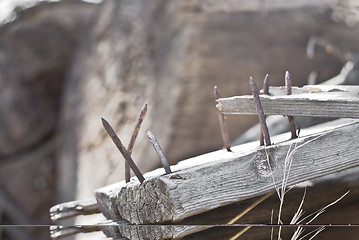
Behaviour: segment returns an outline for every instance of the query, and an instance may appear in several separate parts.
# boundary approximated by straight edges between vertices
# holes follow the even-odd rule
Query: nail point
[[[263,86],[263,93],[267,95],[269,95],[269,76],[270,75],[266,74],[264,79]]]

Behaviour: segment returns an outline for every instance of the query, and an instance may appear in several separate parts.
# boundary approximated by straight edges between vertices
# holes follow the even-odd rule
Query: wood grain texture
[[[260,97],[264,112],[267,115],[305,116],[308,117],[329,117],[338,118],[342,117],[353,118],[359,118],[359,94],[358,87],[348,86],[336,86],[335,88],[330,86],[307,86],[303,88],[293,88],[293,95],[285,95],[284,88],[270,88],[269,95],[261,95]],[[219,111],[225,114],[257,114],[256,111],[254,101],[252,96],[247,95],[243,96],[237,96],[226,98],[221,98],[217,100],[217,107]]]
[[[251,204],[257,200],[257,198],[252,198],[243,201],[215,209],[186,219],[173,225],[123,225],[123,221],[114,222],[110,224],[103,225],[101,228],[107,237],[118,238],[125,237],[129,239],[159,239],[178,238],[191,240],[212,239],[228,239],[233,236],[243,228],[237,227],[208,227],[212,224],[223,224],[234,218],[237,214],[242,212]],[[314,212],[337,199],[350,189],[349,195],[340,201],[337,207],[328,209],[316,223],[353,223],[358,221],[358,216],[349,216],[348,212],[354,211],[349,207],[359,200],[359,186],[357,182],[359,178],[359,168],[358,167],[316,179],[307,183],[307,192],[303,208],[306,216]],[[279,200],[276,194],[273,194],[258,206],[238,220],[236,223],[270,223],[271,210],[274,209],[274,222],[277,222]],[[300,203],[304,190],[302,187],[297,186],[287,193],[285,199],[285,207],[282,214],[282,218],[285,224],[292,218]],[[244,239],[269,239],[271,228],[256,228],[254,227],[243,236]],[[334,233],[337,238],[332,237],[334,231],[328,231],[328,239],[336,239],[343,234],[357,232],[357,230],[352,230],[345,228],[336,229]],[[293,228],[283,228],[283,239],[290,239],[293,232]],[[342,212],[346,218],[345,220],[340,219],[335,215],[335,221],[333,222],[333,213],[338,210]],[[275,229],[275,237],[278,229]]]
[[[269,147],[258,147],[254,144],[245,144],[233,148],[231,152],[219,151],[203,155],[184,161],[173,167],[173,174],[162,175],[164,171],[159,169],[145,175],[146,181],[142,184],[135,180],[116,189],[105,194],[103,190],[97,191],[96,195],[99,205],[114,207],[118,213],[117,218],[127,220],[131,223],[140,224],[172,222],[178,222],[186,218],[223,206],[264,194],[274,189],[274,185],[278,187],[283,178],[285,161],[288,150],[298,146],[292,156],[291,171],[288,180],[288,186],[339,171],[354,167],[359,165],[359,153],[357,149],[359,145],[356,134],[359,129],[359,123],[355,122],[350,124],[290,141],[285,141]],[[270,165],[268,165],[267,156],[270,156]]]
[[[256,197],[274,189],[273,185],[279,187],[283,178],[284,157],[288,152],[288,148],[298,146],[294,154],[288,185],[306,180],[314,177],[309,186],[307,195],[314,195],[313,199],[306,201],[305,209],[312,212],[326,205],[326,202],[333,201],[350,188],[353,192],[350,199],[345,200],[348,204],[359,199],[359,194],[356,193],[359,167],[353,168],[358,165],[357,156],[352,154],[358,143],[350,144],[350,140],[355,140],[355,132],[359,126],[359,121],[341,119],[312,128],[304,129],[302,133],[305,137],[291,141],[282,141],[288,136],[282,135],[274,137],[275,146],[265,148],[257,147],[257,142],[241,145],[233,148],[233,154],[221,150],[186,160],[173,167],[174,174],[164,175],[164,169],[158,169],[145,175],[146,181],[141,185],[136,178],[132,178],[130,183],[120,182],[97,190],[96,197],[98,208],[109,221],[99,220],[99,228],[95,229],[69,228],[64,227],[52,229],[52,236],[57,238],[82,232],[97,231],[101,230],[108,238],[117,239],[167,239],[171,238],[200,239],[228,239],[239,231],[238,228],[231,228],[211,227],[212,224],[223,224],[230,220],[256,200]],[[241,218],[240,223],[268,223],[271,209],[276,209],[279,202],[277,196],[273,195],[253,211]],[[283,219],[291,219],[291,215],[295,212],[301,198],[302,189],[295,189],[286,197],[285,210],[283,214]],[[64,215],[77,206],[84,206],[93,205],[94,199],[84,201],[75,201],[58,205],[52,208],[52,212]],[[268,231],[253,231],[246,233],[247,237],[253,239],[262,239],[268,236]],[[271,167],[273,174],[268,168],[267,161],[262,158],[266,151],[271,155]],[[292,234],[291,230],[287,229],[284,236]],[[228,199],[240,198],[228,204]],[[183,219],[183,211],[189,216]],[[169,211],[172,216],[163,214]],[[340,172],[336,172],[346,168],[351,168]],[[342,141],[346,136],[349,141]]]

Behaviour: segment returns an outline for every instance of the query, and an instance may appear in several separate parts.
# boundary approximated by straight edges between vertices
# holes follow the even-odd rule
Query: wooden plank
[[[50,216],[51,220],[56,222],[57,221],[81,215],[88,215],[97,213],[101,213],[97,205],[97,202],[95,198],[89,198],[91,199],[73,201],[60,204],[54,206],[50,208]]]
[[[357,95],[359,92],[359,86],[345,85],[306,85],[302,87],[292,87],[292,94],[294,95],[298,94],[317,93],[333,92],[342,93],[347,93]],[[286,94],[285,86],[280,86],[282,87],[270,87],[269,90],[269,95],[272,96],[285,96]],[[263,90],[261,90],[261,93],[263,93]]]
[[[99,207],[104,215],[111,219],[117,219],[115,222],[111,221],[104,222],[100,220],[98,225],[106,236],[113,239],[161,239],[174,238],[197,239],[199,235],[196,232],[201,232],[200,236],[204,239],[203,236],[207,236],[207,238],[229,238],[237,232],[232,228],[221,229],[220,235],[217,230],[212,230],[206,225],[217,224],[222,224],[227,222],[240,212],[248,205],[256,199],[250,199],[241,201],[233,204],[218,208],[187,218],[182,221],[174,223],[177,225],[167,224],[165,225],[134,225],[123,219],[119,212],[117,195],[121,191],[125,191],[127,183],[121,182],[107,186],[97,191],[97,199]],[[323,200],[334,199],[338,197],[338,189],[343,190],[342,193],[347,187],[346,181],[352,183],[358,181],[359,177],[359,168],[354,168],[342,172],[333,174],[314,180],[315,184],[313,190],[318,196],[325,195],[325,199],[316,196],[316,201],[311,200],[310,204],[306,204],[306,208],[310,207],[310,209],[319,208],[323,206]],[[325,130],[329,130],[340,125],[345,126],[351,125],[358,122],[354,120],[343,120],[335,120],[329,124],[322,124],[319,129],[316,127],[303,130],[302,134],[319,134]],[[89,232],[87,228],[60,227],[62,228],[53,228],[52,236],[58,238],[82,232]],[[75,201],[58,205],[56,212],[58,215],[61,208],[66,214],[68,206],[75,206],[94,205],[94,199],[90,199],[85,201]],[[264,217],[263,211],[256,212],[242,218],[242,222],[246,223],[251,222],[266,222],[268,216]],[[196,161],[189,161],[179,168],[184,169],[199,166],[205,162],[211,161],[207,154],[206,158],[195,157]],[[263,209],[274,209],[274,204],[278,204],[278,200],[275,195],[261,204]],[[286,210],[296,210],[298,203],[287,197]],[[151,177],[161,176],[162,168],[145,175]],[[265,237],[265,233],[258,235],[258,234],[249,233],[251,238],[255,238]],[[274,137],[275,142],[283,141],[283,135]],[[292,190],[294,197],[298,199],[297,191]],[[331,191],[328,195],[328,189],[332,189],[335,184],[336,191]],[[132,184],[136,184],[136,180],[132,179]],[[91,231],[97,231],[100,229],[96,228]],[[248,148],[248,144],[243,148]],[[291,218],[285,214],[286,218]],[[73,207],[70,207],[70,212]]]
[[[284,95],[274,96],[260,95],[261,100],[264,112],[267,115],[303,116],[310,117],[328,117],[339,118],[343,117],[348,118],[359,118],[359,97],[358,93],[336,91],[334,92],[325,92],[305,93],[303,90],[301,94]],[[255,107],[254,101],[252,96],[247,95],[243,96],[238,96],[226,98],[221,98],[217,100],[217,107],[219,111],[225,114],[257,114]]]
[[[215,209],[186,219],[173,225],[124,225],[123,221],[108,223],[104,223],[100,228],[105,232],[107,237],[134,239],[176,239],[181,237],[181,239],[229,239],[237,233],[240,228],[228,227],[209,227],[210,225],[223,224],[228,222],[238,214],[242,212],[251,204],[257,200],[257,198],[250,199]],[[349,207],[353,202],[357,202],[359,199],[358,185],[353,183],[359,181],[359,167],[315,179],[307,184],[307,192],[305,200],[304,209],[307,215],[320,209],[337,199],[350,189],[351,191],[347,197],[340,201],[340,211],[344,214],[353,210]],[[242,217],[237,223],[270,223],[271,210],[275,208],[274,217],[274,222],[276,222],[278,212],[279,200],[275,193],[247,214]],[[282,214],[282,219],[291,219],[299,206],[304,192],[303,187],[295,187],[285,195],[285,207]],[[262,228],[258,232],[254,228],[244,236],[244,239],[269,239],[271,228]],[[332,209],[328,209],[326,214],[321,215],[321,223],[325,223],[330,222],[333,218]],[[283,230],[283,239],[290,239],[292,233],[291,228]],[[348,230],[343,228],[336,231],[339,236],[343,232]],[[356,222],[357,218],[351,219],[351,222]]]
[[[288,186],[359,165],[359,157],[357,135],[359,128],[359,122],[355,122],[341,127],[292,140],[283,142],[267,147],[257,147],[257,143],[246,144],[232,148],[232,152],[218,151],[200,156],[181,162],[177,165],[172,167],[173,174],[163,175],[163,169],[153,171],[145,175],[146,180],[141,184],[135,180],[118,188],[106,195],[100,189],[96,194],[99,203],[103,207],[110,206],[118,212],[116,218],[123,219],[135,224],[159,223],[164,222],[178,222],[188,217],[209,211],[213,209],[267,193],[272,190],[282,182],[287,153],[290,148],[298,147],[292,156],[291,171],[288,180]],[[110,205],[103,204],[110,201]],[[267,156],[269,156],[269,166]]]

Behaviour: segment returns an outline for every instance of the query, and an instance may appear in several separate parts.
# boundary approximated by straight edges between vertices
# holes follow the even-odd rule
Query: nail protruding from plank
[[[145,104],[145,105],[141,111],[136,125],[131,137],[131,139],[127,149],[130,155],[132,154],[133,148],[137,137],[142,123],[147,112],[147,104]],[[128,182],[130,181],[130,167],[126,160],[125,162],[125,181]]]
[[[263,86],[263,92],[265,95],[269,95],[269,76],[270,75],[266,74],[264,79]],[[262,130],[260,130],[260,146],[263,146],[264,144],[264,136]]]
[[[220,126],[222,137],[224,145],[224,147],[227,151],[231,151],[230,146],[230,141],[228,129],[226,123],[226,119],[224,114],[218,111],[218,115]],[[214,95],[216,100],[218,100],[220,97],[217,86],[214,86]]]
[[[142,174],[138,168],[135,163],[132,159],[129,153],[126,148],[125,148],[115,132],[109,123],[103,118],[101,118],[102,122],[103,125],[105,129],[118,149],[121,153],[138,179],[142,184],[144,180],[145,180]]]
[[[295,121],[293,116],[288,116],[289,123],[290,125],[291,139],[299,138],[296,132],[296,126]],[[291,79],[290,75],[288,71],[286,71],[285,76],[285,81],[286,95],[291,95],[292,93],[292,88]]]
[[[291,95],[292,93],[292,86],[291,79],[290,75],[288,71],[286,71],[285,74],[285,81],[286,95]]]
[[[264,136],[264,141],[266,146],[272,145],[271,144],[271,142],[268,128],[266,122],[265,116],[263,110],[259,96],[259,93],[255,83],[253,77],[250,77],[249,81],[253,97],[254,97],[255,104],[261,127],[261,130]]]
[[[270,86],[269,81],[269,76],[270,75],[266,74],[264,79],[263,86],[263,92],[264,94],[269,95],[269,84]]]
[[[159,143],[152,132],[148,130],[147,135],[155,150],[159,156],[163,167],[165,170],[166,174],[168,174],[172,173],[170,166]]]

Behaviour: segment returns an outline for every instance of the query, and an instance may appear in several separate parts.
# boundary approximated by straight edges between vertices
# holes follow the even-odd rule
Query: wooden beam
[[[200,214],[219,207],[224,206],[267,193],[280,185],[284,176],[284,168],[288,163],[286,157],[290,149],[292,162],[289,176],[287,181],[288,186],[357,166],[359,165],[359,157],[357,135],[359,128],[359,122],[356,122],[296,139],[279,143],[268,147],[258,147],[256,143],[245,144],[233,148],[232,152],[218,151],[206,154],[183,161],[172,167],[174,173],[163,176],[161,169],[146,174],[146,179],[141,185],[137,180],[129,183],[121,183],[97,191],[96,195],[100,209],[108,209],[114,219],[124,219],[133,224],[139,224],[173,222],[178,222],[188,217]]]
[[[318,117],[327,117],[340,118],[344,117],[349,118],[359,118],[359,92],[359,88],[354,86],[317,86],[306,86],[302,88],[293,88],[293,95],[284,95],[284,88],[270,88],[269,93],[276,96],[261,95],[260,97],[264,112],[267,115],[284,115],[295,116]],[[221,98],[217,100],[217,107],[219,111],[225,114],[256,114],[255,104],[252,96],[246,95],[226,98]]]

